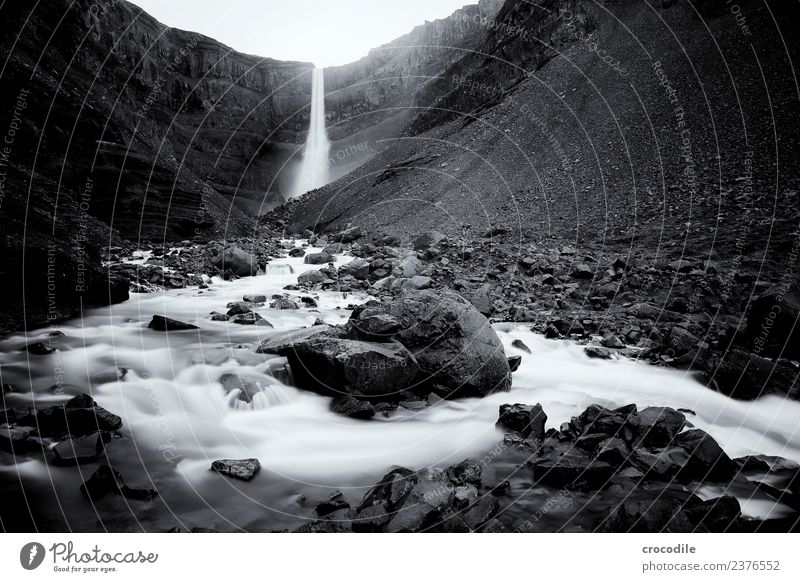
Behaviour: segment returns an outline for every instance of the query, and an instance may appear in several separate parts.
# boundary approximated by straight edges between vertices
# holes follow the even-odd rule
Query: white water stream
[[[283,258],[270,263],[267,274],[228,282],[217,280],[204,292],[195,288],[134,296],[124,303],[88,312],[85,317],[56,327],[65,334],[57,353],[46,356],[33,355],[21,349],[49,330],[15,335],[0,342],[1,379],[21,390],[5,396],[8,407],[33,403],[40,407],[62,401],[77,392],[88,391],[103,406],[122,417],[127,438],[110,443],[109,456],[131,485],[156,487],[169,511],[224,526],[260,529],[278,527],[298,513],[297,494],[313,492],[317,486],[352,488],[372,486],[391,466],[402,465],[413,468],[457,462],[469,456],[483,456],[503,439],[495,425],[500,403],[541,403],[549,418],[548,427],[557,427],[593,402],[615,407],[633,402],[640,406],[663,405],[694,410],[691,423],[711,434],[731,457],[761,453],[800,461],[800,403],[767,396],[755,402],[736,401],[709,390],[684,373],[625,360],[607,361],[586,358],[581,346],[569,342],[546,340],[519,323],[495,326],[508,354],[523,355],[511,392],[482,398],[440,402],[424,410],[401,411],[389,418],[359,421],[336,415],[327,409],[331,399],[282,384],[269,371],[284,361],[254,352],[260,341],[275,331],[270,328],[238,325],[206,319],[210,311],[224,312],[226,304],[252,292],[272,296],[310,267],[300,258]],[[10,454],[0,452],[0,477],[21,479],[32,490],[55,484],[62,497],[59,510],[75,528],[98,526],[96,514],[77,493],[81,478],[74,467],[56,467],[34,459],[15,464]],[[349,316],[347,305],[368,300],[366,295],[319,292],[319,310],[279,311],[266,307],[256,310],[279,330],[310,326],[318,316],[330,324],[344,323]],[[208,471],[212,459],[250,457],[261,459],[262,473],[249,483],[233,481]],[[251,405],[238,402],[235,393],[226,394],[218,379],[233,371],[258,383],[264,388]],[[163,333],[146,328],[154,313],[199,325],[200,332]],[[146,509],[136,510],[137,523],[152,512],[153,527],[167,527],[161,514]],[[534,354],[522,353],[510,344],[520,338]],[[117,366],[130,370],[122,381],[115,380]],[[51,388],[59,380],[63,385],[59,391]],[[352,258],[339,256],[337,265]],[[90,465],[84,478],[97,466]]]

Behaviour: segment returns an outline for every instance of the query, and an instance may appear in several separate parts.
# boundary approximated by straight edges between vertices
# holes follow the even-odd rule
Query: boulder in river
[[[383,304],[372,303],[354,312],[348,324],[351,335],[367,333],[371,320],[377,316],[388,315],[399,324],[399,330],[384,339],[394,339],[413,352],[420,367],[431,383],[449,396],[481,396],[510,389],[511,372],[500,340],[486,318],[482,315],[464,298],[452,291],[443,289],[418,291],[405,290],[393,301]]]
[[[212,462],[211,469],[221,474],[242,480],[249,481],[260,471],[261,467],[259,460],[255,458],[237,460],[229,459],[216,460]]]
[[[334,260],[334,256],[326,252],[318,252],[316,253],[310,253],[306,255],[304,259],[304,263],[309,264],[315,265],[322,264],[326,264]]]
[[[256,274],[259,268],[255,258],[253,255],[236,246],[229,246],[217,256],[212,259],[212,265],[223,272],[229,271],[238,276],[250,276]]]
[[[199,328],[197,326],[159,315],[153,315],[151,322],[149,323],[148,328],[159,331],[177,331],[197,329]]]
[[[92,476],[81,485],[81,492],[94,503],[109,494],[120,495],[128,499],[143,501],[152,501],[158,494],[155,489],[129,487],[124,481],[121,474],[107,465],[101,465],[93,474]]]
[[[519,434],[524,438],[534,438],[540,440],[544,438],[547,416],[543,410],[541,404],[532,405],[516,404],[504,404],[500,406],[497,426]]]
[[[97,431],[113,431],[118,429],[123,425],[120,417],[97,405],[95,401],[87,394],[78,394],[63,405],[54,406],[38,411],[35,417],[35,425],[42,436],[57,436],[68,434],[75,436],[87,435]]]

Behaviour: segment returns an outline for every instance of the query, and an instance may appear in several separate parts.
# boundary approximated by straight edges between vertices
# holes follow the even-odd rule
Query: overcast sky
[[[447,16],[462,6],[478,0],[131,0],[168,26],[202,33],[228,45],[241,52],[284,60],[310,61],[319,66],[337,65],[351,62],[367,54],[370,49],[397,38],[419,24]]]

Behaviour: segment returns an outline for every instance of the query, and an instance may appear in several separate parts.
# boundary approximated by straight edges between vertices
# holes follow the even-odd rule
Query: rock
[[[306,253],[305,249],[298,247],[294,247],[296,248],[291,249],[288,254],[291,257],[296,258],[303,257]]]
[[[738,530],[738,522],[741,517],[741,507],[739,501],[734,497],[725,495],[717,498],[702,501],[694,497],[683,507],[683,512],[697,530],[704,529],[712,533],[726,533]]]
[[[106,443],[110,441],[110,434],[106,432],[100,432],[90,435],[65,440],[58,443],[52,448],[56,456],[56,462],[60,464],[71,464],[92,462],[98,459],[98,458],[103,451]]]
[[[688,353],[697,347],[700,342],[700,340],[685,328],[678,326],[673,326],[668,336],[667,345],[672,351],[671,355],[674,357],[683,355]]]
[[[339,241],[341,243],[350,243],[358,239],[363,237],[366,233],[364,229],[360,226],[354,226],[332,236],[333,240]]]
[[[260,344],[256,351],[259,353],[268,353],[285,356],[294,351],[296,346],[317,339],[340,338],[344,337],[346,330],[342,327],[337,327],[324,324],[296,330],[281,331],[272,334]]]
[[[266,295],[258,294],[249,294],[243,296],[243,301],[254,304],[266,302]]]
[[[244,301],[240,301],[228,303],[226,307],[228,307],[227,316],[232,316],[246,314],[252,312],[254,305],[246,300]]]
[[[544,439],[545,425],[547,417],[540,404],[535,405],[513,404],[504,404],[500,406],[497,426],[520,434],[524,438]]]
[[[748,318],[745,335],[749,348],[758,356],[777,357],[800,360],[800,328],[797,324],[800,314],[800,295],[796,291],[796,278],[792,287],[785,283],[772,286],[753,301]]]
[[[494,495],[486,494],[476,501],[472,507],[463,514],[463,518],[471,530],[476,530],[484,523],[490,519],[496,512],[499,506],[499,502]]]
[[[327,277],[318,270],[313,270],[302,273],[298,277],[298,284],[315,284],[323,282]]]
[[[795,380],[800,370],[797,364],[783,359],[774,360],[750,353],[738,348],[732,348],[723,356],[710,359],[705,369],[709,377],[714,379],[712,387],[721,392],[735,398],[752,399],[771,394],[791,397],[796,399],[800,397],[800,387]]]
[[[260,462],[255,458],[235,460],[230,459],[216,460],[212,462],[211,469],[221,474],[242,480],[249,481],[260,471],[261,467]]]
[[[423,531],[436,524],[439,520],[440,513],[448,506],[452,504],[454,492],[451,486],[439,479],[420,479],[413,487],[384,529],[387,533],[412,532],[418,532]]]
[[[390,521],[392,516],[388,512],[384,503],[374,505],[370,505],[357,512],[353,520],[352,525],[353,531],[360,532],[377,532],[382,531],[383,527]]]
[[[177,331],[197,329],[199,328],[197,326],[159,315],[153,315],[152,319],[149,324],[148,328],[159,331]]]
[[[89,499],[94,502],[98,501],[110,493],[123,496],[128,499],[143,501],[152,501],[158,494],[155,489],[141,488],[132,488],[126,485],[120,473],[112,469],[107,465],[101,465],[90,478],[81,485],[81,492]]]
[[[641,500],[635,499],[626,500],[621,503],[609,513],[603,516],[599,531],[605,532],[628,533],[688,533],[694,531],[696,527],[681,510],[686,502],[685,497],[679,497],[674,494]]]
[[[602,342],[604,347],[615,349],[621,349],[625,347],[625,343],[617,336],[611,333],[607,333],[603,338]]]
[[[338,268],[339,277],[348,276],[348,275],[358,280],[368,280],[370,273],[370,262],[361,258],[357,258],[352,261]]]
[[[436,231],[430,231],[419,236],[413,240],[412,245],[415,250],[425,250],[436,245],[444,239],[446,238],[444,234]]]
[[[532,353],[530,348],[521,340],[517,339],[516,339],[512,341],[512,346],[516,348],[529,354],[531,354]]]
[[[297,303],[288,297],[284,296],[273,296],[273,300],[270,304],[270,308],[281,310],[295,310],[300,308]]]
[[[598,434],[608,437],[619,437],[626,441],[630,440],[638,429],[639,422],[635,405],[614,410],[610,410],[599,405],[593,404],[588,407],[579,415],[570,421],[571,426],[577,435]]]
[[[244,378],[238,373],[229,373],[221,376],[219,381],[227,393],[235,390],[238,391],[238,400],[246,403],[250,403],[255,395],[262,391],[256,380]]]
[[[676,435],[682,430],[685,424],[685,416],[673,408],[665,407],[649,407],[638,412],[639,425],[636,432],[637,444],[649,447],[661,447],[668,446]]]
[[[15,455],[35,450],[36,444],[33,440],[29,438],[30,434],[30,430],[26,430],[19,428],[13,427],[7,426],[0,426],[0,450],[9,452]]]
[[[333,262],[334,258],[332,255],[326,252],[319,252],[315,253],[311,253],[306,255],[304,259],[304,263],[309,264],[315,265],[322,264],[326,264],[330,262]]]
[[[669,447],[665,448],[647,449],[641,448],[635,449],[630,458],[631,464],[640,471],[649,479],[665,480],[667,481],[671,480],[681,472],[687,464],[689,457],[684,449],[677,447]]]
[[[522,361],[522,357],[518,355],[510,356],[507,359],[511,373],[517,371],[520,366]]]
[[[539,450],[535,458],[527,462],[531,470],[535,481],[559,487],[586,485],[594,489],[604,487],[614,473],[614,466],[594,458],[571,443],[566,442],[545,446]]]
[[[419,290],[426,289],[430,287],[432,283],[431,277],[423,276],[416,275],[408,279],[403,282],[402,288],[407,289]]]
[[[595,346],[588,346],[584,348],[584,352],[589,358],[593,359],[597,359],[608,360],[612,359],[612,353],[609,349],[601,347]]]
[[[576,265],[571,274],[572,278],[579,279],[592,279],[594,276],[594,270],[588,265],[584,263],[581,263]]]
[[[36,413],[36,426],[41,436],[60,436],[68,433],[74,436],[84,436],[98,431],[113,431],[118,429],[123,425],[120,417],[113,414],[96,404],[92,398],[85,394],[79,394],[63,405],[50,407]]]
[[[674,445],[681,448],[688,454],[689,458],[684,471],[685,475],[703,482],[711,480],[720,481],[729,481],[735,478],[739,471],[739,466],[733,462],[712,437],[700,429],[691,429],[676,436],[673,440]]]
[[[479,487],[481,484],[481,479],[483,466],[479,460],[474,458],[468,458],[463,461],[447,468],[446,473],[448,478],[454,485],[461,486],[470,484]]]
[[[613,466],[618,467],[624,464],[628,459],[631,452],[625,441],[620,438],[614,437],[609,437],[599,443],[595,451],[596,456],[598,460],[609,463]]]
[[[52,353],[56,351],[55,347],[48,341],[40,341],[29,344],[26,348],[28,352],[34,355],[47,355]]]
[[[369,402],[358,399],[350,395],[344,395],[336,398],[332,401],[330,407],[333,412],[357,419],[371,419],[375,414],[375,407]]]
[[[269,327],[273,327],[272,324],[257,313],[252,312],[251,312],[231,316],[228,321],[231,323],[243,325],[251,325]]]
[[[371,306],[353,314],[348,327],[359,329],[361,318],[382,314],[393,316],[401,325],[401,329],[392,337],[416,354],[420,368],[430,377],[431,384],[437,384],[451,396],[480,396],[509,389],[511,384],[511,373],[504,353],[502,344],[489,323],[468,301],[452,291],[444,289],[435,291],[416,291],[404,290],[396,300],[377,306]]]
[[[337,511],[344,509],[349,509],[350,505],[345,501],[343,494],[337,490],[332,492],[328,499],[318,504],[315,509],[318,516],[322,517],[327,516]]]
[[[223,272],[229,271],[238,276],[251,276],[258,272],[258,265],[254,256],[238,247],[234,246],[230,246],[212,260],[211,264]]]
[[[454,491],[454,499],[453,504],[456,509],[464,509],[478,500],[479,494],[475,486],[471,485],[463,485],[455,487]]]
[[[333,338],[318,338],[295,344],[287,356],[298,385],[321,393],[338,394],[345,392],[356,396],[393,398],[400,392],[414,387],[416,380],[420,375],[420,368],[413,354],[398,342],[382,343]]]

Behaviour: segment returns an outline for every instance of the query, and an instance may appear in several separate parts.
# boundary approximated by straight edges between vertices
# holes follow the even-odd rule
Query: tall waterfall
[[[325,123],[325,104],[324,69],[315,67],[312,74],[312,90],[310,123],[301,164],[293,185],[291,195],[296,196],[329,183],[329,157],[330,142],[327,135]]]

